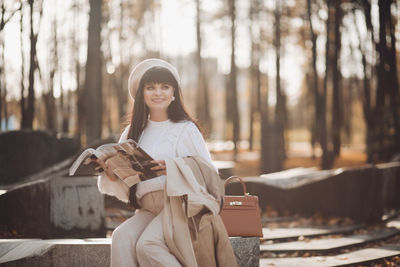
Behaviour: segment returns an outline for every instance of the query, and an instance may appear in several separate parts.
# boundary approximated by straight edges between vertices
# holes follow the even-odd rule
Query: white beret
[[[128,82],[128,87],[129,93],[132,99],[134,99],[136,95],[139,85],[141,79],[144,73],[151,68],[156,67],[163,67],[169,70],[180,85],[180,78],[176,68],[169,63],[163,60],[155,58],[151,58],[142,61],[134,67],[130,74]]]

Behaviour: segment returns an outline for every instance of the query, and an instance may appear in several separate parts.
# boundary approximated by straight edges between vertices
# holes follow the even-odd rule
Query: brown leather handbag
[[[261,220],[258,202],[258,197],[250,195],[247,192],[246,187],[242,179],[236,176],[232,176],[225,181],[224,186],[234,179],[238,179],[242,186],[244,195],[237,196],[227,195],[224,196],[224,201],[222,209],[220,215],[224,223],[229,236],[256,237],[263,237],[262,230]]]

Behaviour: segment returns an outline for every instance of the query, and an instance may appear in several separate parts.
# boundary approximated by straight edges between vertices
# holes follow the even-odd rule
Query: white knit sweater
[[[200,132],[194,123],[190,121],[184,121],[175,123],[169,120],[161,122],[157,122],[149,120],[147,126],[144,130],[139,140],[138,144],[151,156],[156,160],[163,160],[177,157],[196,156],[200,156],[214,166],[205,142]],[[122,201],[128,202],[129,192],[129,188],[122,181],[110,181],[104,174],[98,178],[98,184],[99,190],[103,193],[115,196]],[[164,175],[145,181],[138,183],[136,197],[140,198],[147,193],[163,189],[165,182],[166,176]],[[119,142],[126,141],[129,129],[129,125],[121,135]]]

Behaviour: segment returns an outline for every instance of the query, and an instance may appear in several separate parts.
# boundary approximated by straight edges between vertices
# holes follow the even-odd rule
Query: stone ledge
[[[7,231],[14,230],[21,236],[25,238],[55,238],[94,237],[98,237],[105,236],[104,221],[104,197],[100,193],[97,187],[97,180],[92,177],[63,177],[64,171],[59,171],[47,178],[19,185],[8,191],[0,196],[0,230]]]
[[[324,216],[347,217],[359,222],[379,222],[385,211],[400,208],[400,162],[396,162],[378,165],[366,165],[361,167],[320,171],[314,169],[298,168],[256,177],[243,177],[249,194],[258,196],[260,206],[264,211],[269,205],[281,214],[297,214],[304,217],[311,216],[317,212]],[[235,181],[226,186],[226,195],[238,195],[243,194],[241,185]]]
[[[110,266],[110,248],[111,238],[94,238],[92,239],[51,239],[47,240],[35,239],[4,239],[0,240],[0,265],[6,267],[29,267],[33,266],[42,267],[59,266],[66,267],[74,266],[87,267],[91,266],[102,267]],[[236,255],[239,266],[259,266],[259,238],[254,237],[250,238],[231,237],[230,240]]]

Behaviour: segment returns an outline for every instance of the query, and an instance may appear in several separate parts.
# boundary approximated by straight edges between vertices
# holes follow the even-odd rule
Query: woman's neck
[[[163,112],[150,112],[150,114],[149,118],[151,121],[160,122],[165,121],[169,119],[168,114]]]

